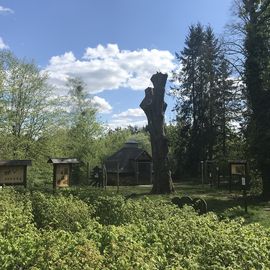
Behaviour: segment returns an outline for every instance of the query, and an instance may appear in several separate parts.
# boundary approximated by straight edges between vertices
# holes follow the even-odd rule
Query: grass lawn
[[[203,198],[207,203],[208,211],[214,211],[218,216],[223,216],[225,212],[229,216],[233,218],[238,217],[244,217],[247,223],[252,223],[257,222],[266,227],[270,228],[270,202],[262,202],[255,198],[248,198],[248,213],[245,213],[244,208],[244,204],[242,195],[242,191],[234,191],[230,194],[228,190],[212,188],[208,185],[201,186],[203,185],[184,183],[176,183],[175,186],[176,192],[171,195],[148,195],[151,190],[151,186],[120,186],[119,193],[125,195],[136,193],[138,197],[147,196],[152,199],[156,199],[161,198],[169,200],[175,196],[189,196],[192,198]],[[115,191],[118,189],[115,187],[108,187],[107,190],[110,191]]]

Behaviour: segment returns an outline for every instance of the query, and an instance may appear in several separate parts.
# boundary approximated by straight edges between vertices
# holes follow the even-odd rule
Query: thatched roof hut
[[[120,176],[120,184],[124,185],[127,184],[147,184],[151,183],[152,171],[152,159],[150,154],[146,151],[140,148],[139,147],[137,141],[128,141],[122,148],[106,159],[105,164],[108,176],[108,184],[116,184],[116,175],[119,174]]]

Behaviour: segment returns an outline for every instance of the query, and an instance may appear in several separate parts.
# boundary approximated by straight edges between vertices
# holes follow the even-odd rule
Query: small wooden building
[[[75,164],[79,164],[80,162],[75,158],[50,158],[48,161],[48,163],[52,163],[53,165],[53,186],[54,188],[61,187],[68,187],[71,185],[72,175],[72,165]]]
[[[135,141],[128,141],[121,149],[106,159],[105,163],[107,174],[107,185],[117,185],[117,179],[119,175],[119,185],[131,185],[152,184],[152,158],[149,153],[142,149],[138,147],[138,143]]]
[[[24,185],[25,188],[27,185],[27,166],[31,166],[32,164],[31,160],[0,160],[0,185]]]

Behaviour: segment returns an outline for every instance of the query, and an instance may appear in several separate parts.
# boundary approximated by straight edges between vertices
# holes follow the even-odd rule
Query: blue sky
[[[50,81],[55,87],[55,95],[66,95],[65,82],[69,76],[78,76],[86,81],[88,92],[93,96],[93,104],[99,108],[99,117],[111,127],[133,124],[141,125],[145,123],[145,117],[138,107],[144,96],[144,89],[151,85],[149,79],[156,70],[167,72],[174,66],[174,53],[183,49],[185,37],[191,24],[199,22],[206,25],[210,24],[218,35],[222,34],[225,24],[229,22],[231,14],[230,9],[232,0],[69,0],[0,0],[0,49],[8,48],[21,58],[34,59],[37,65],[51,75]],[[173,119],[174,115],[171,111],[174,103],[173,98],[165,97],[169,105],[167,112],[167,120]]]

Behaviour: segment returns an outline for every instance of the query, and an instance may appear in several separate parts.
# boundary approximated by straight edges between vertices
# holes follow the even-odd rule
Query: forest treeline
[[[83,81],[77,78],[70,79],[67,84],[67,96],[60,98],[54,95],[54,90],[47,82],[47,74],[41,72],[34,63],[25,60],[19,59],[10,52],[6,51],[0,51],[0,58],[0,133],[1,140],[0,149],[0,155],[1,159],[32,159],[33,165],[29,172],[29,180],[36,183],[50,180],[52,176],[52,169],[50,165],[46,163],[49,157],[76,157],[83,162],[78,179],[83,182],[86,176],[86,164],[89,163],[91,167],[102,164],[103,159],[120,148],[131,136],[139,142],[141,146],[150,151],[150,144],[148,139],[148,135],[144,132],[138,132],[137,128],[133,128],[109,130],[106,126],[97,119],[97,110],[92,106],[91,98],[87,93],[85,85]]]
[[[186,38],[184,47],[176,55],[177,68],[172,72],[171,95],[175,97],[175,111],[176,117],[173,122],[167,124],[166,129],[170,145],[170,164],[175,178],[198,175],[200,160],[217,160],[221,162],[231,159],[248,159],[253,170],[258,172],[262,177],[264,197],[270,197],[270,50],[270,0],[234,0],[233,7],[234,16],[222,37],[217,36],[211,26],[204,26],[199,23],[190,26]],[[93,166],[101,164],[106,157],[121,147],[124,142],[130,138],[138,140],[142,147],[150,152],[150,146],[147,128],[119,128],[111,131],[97,119],[97,110],[92,106],[91,97],[87,94],[84,82],[77,78],[70,79],[66,86],[68,94],[65,98],[60,99],[54,96],[54,90],[47,82],[47,74],[39,70],[35,63],[18,58],[8,51],[0,51],[0,134],[1,138],[0,153],[1,159],[32,159],[34,163],[29,178],[38,182],[47,179],[52,170],[46,163],[46,159],[51,156],[58,157],[76,157]],[[85,174],[85,168],[81,170],[82,179]]]
[[[226,28],[227,33],[221,38],[216,37],[213,30],[210,26],[192,25],[186,38],[184,49],[175,55],[180,66],[173,74],[173,84],[172,91],[176,98],[176,124],[172,149],[176,162],[176,170],[178,175],[186,173],[194,176],[198,174],[200,160],[216,160],[220,162],[230,159],[247,159],[250,163],[252,171],[261,174],[263,193],[264,198],[270,198],[270,85],[270,0],[261,1],[253,0],[234,0],[233,9],[234,18]]]

